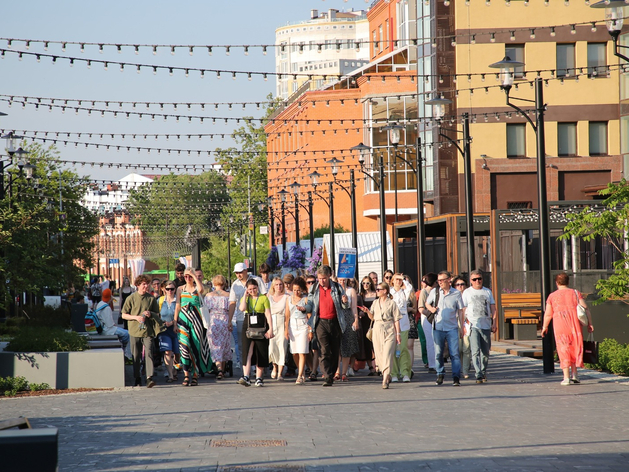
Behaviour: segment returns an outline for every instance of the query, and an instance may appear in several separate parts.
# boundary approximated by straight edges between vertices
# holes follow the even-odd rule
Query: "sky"
[[[269,93],[275,93],[275,79],[238,75],[233,81],[231,73],[222,73],[218,80],[215,73],[206,73],[204,78],[191,69],[187,78],[183,70],[158,69],[156,75],[151,68],[127,65],[121,73],[119,65],[92,63],[89,69],[86,60],[230,71],[273,72],[275,68],[273,48],[264,55],[261,48],[252,48],[245,56],[243,45],[275,44],[275,29],[286,24],[310,19],[310,9],[366,9],[371,5],[363,0],[257,0],[194,0],[182,2],[146,0],[73,1],[21,0],[4,3],[0,30],[0,50],[5,50],[4,58],[0,59],[0,111],[8,115],[0,117],[0,129],[5,133],[9,130],[45,132],[74,133],[94,133],[91,138],[87,135],[62,135],[61,140],[96,143],[102,147],[57,143],[60,157],[79,173],[96,181],[116,180],[135,170],[106,165],[119,163],[134,165],[211,164],[215,159],[205,154],[176,153],[116,150],[115,146],[169,149],[212,150],[234,145],[229,137],[160,138],[139,136],[146,134],[176,135],[229,133],[243,124],[233,121],[212,123],[211,117],[261,116],[255,105],[235,105],[229,111],[227,103],[263,102]],[[211,57],[206,47],[194,48],[192,57],[188,48],[160,48],[154,55],[152,45],[233,46],[227,56],[224,48],[213,47]],[[16,103],[18,97],[42,97],[40,108]],[[165,103],[218,103],[226,103],[218,108],[180,105],[176,109]],[[168,173],[165,169],[138,169],[139,174]],[[80,107],[106,111],[102,117],[100,111],[74,113],[80,99]],[[116,44],[149,45],[136,52],[134,47],[123,47],[119,53]],[[131,103],[119,107],[118,101],[144,103],[133,108]],[[123,112],[115,118],[113,110],[132,112],[128,119]],[[78,164],[80,162],[104,163],[104,167]],[[198,119],[188,120],[189,115],[206,117],[202,124]],[[49,110],[50,97],[60,106]],[[168,119],[158,116],[152,119],[151,114],[170,114]],[[77,58],[73,65],[61,56]],[[68,101],[69,108],[62,112],[63,99]],[[63,41],[80,43],[68,45],[62,50]],[[26,53],[41,54],[40,61]],[[56,62],[43,55],[57,55]],[[81,42],[97,44],[86,45],[81,53]],[[36,41],[51,41],[46,51],[44,43]],[[107,106],[94,100],[113,102]],[[142,118],[133,113],[148,112]],[[157,103],[147,109],[145,102]],[[22,58],[12,51],[23,51]],[[177,114],[183,116],[177,121],[173,116]],[[11,107],[7,101],[15,96]]]

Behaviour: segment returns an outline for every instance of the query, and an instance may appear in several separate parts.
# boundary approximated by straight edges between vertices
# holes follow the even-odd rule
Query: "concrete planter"
[[[123,351],[119,348],[114,349],[100,349],[77,352],[56,352],[42,353],[0,352],[0,376],[23,376],[31,383],[47,383],[53,388],[59,389],[72,388],[96,388],[125,387]]]
[[[588,302],[592,316],[592,321],[595,330],[594,335],[595,341],[600,342],[607,338],[614,339],[623,344],[629,343],[629,319],[627,316],[629,313],[629,304],[617,300],[610,301],[605,301],[603,304],[594,306],[589,299]],[[587,329],[584,327],[584,335],[587,336]]]

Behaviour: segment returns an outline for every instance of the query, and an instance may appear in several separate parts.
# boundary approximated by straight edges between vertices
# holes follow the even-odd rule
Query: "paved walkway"
[[[59,471],[125,471],[148,470],[183,471],[280,470],[335,471],[439,471],[556,471],[560,470],[627,471],[629,467],[629,383],[627,379],[583,370],[582,384],[560,387],[561,374],[543,375],[541,361],[496,353],[492,355],[487,384],[478,385],[466,379],[458,389],[449,382],[436,387],[435,378],[415,363],[418,373],[410,384],[393,384],[389,390],[381,390],[380,379],[361,375],[327,389],[318,382],[299,387],[288,381],[281,383],[267,379],[264,388],[241,387],[232,378],[217,382],[212,378],[202,378],[199,386],[186,388],[161,382],[153,389],[127,388],[115,391],[0,400],[0,420],[24,414],[35,427],[59,427]],[[228,443],[220,448],[220,441],[272,441],[271,445]]]

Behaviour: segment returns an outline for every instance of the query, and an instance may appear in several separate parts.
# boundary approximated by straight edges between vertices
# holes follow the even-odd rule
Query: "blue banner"
[[[339,256],[339,262],[337,270],[337,278],[354,278],[356,270],[356,249],[352,248],[342,248],[338,250]]]

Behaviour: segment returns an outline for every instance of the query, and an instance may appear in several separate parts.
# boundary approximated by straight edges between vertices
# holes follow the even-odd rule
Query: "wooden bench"
[[[87,338],[89,349],[114,348],[121,348],[121,343],[116,335],[104,335],[85,333],[78,333]]]
[[[541,303],[541,293],[506,293],[501,295],[501,308],[504,319],[504,325],[505,333],[509,332],[509,337],[518,340],[526,340],[537,339],[537,326],[542,316]]]

